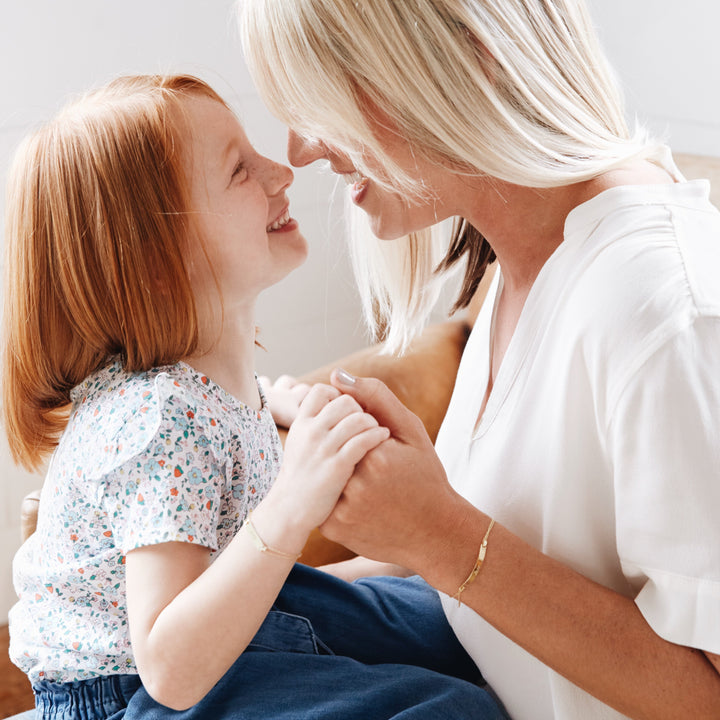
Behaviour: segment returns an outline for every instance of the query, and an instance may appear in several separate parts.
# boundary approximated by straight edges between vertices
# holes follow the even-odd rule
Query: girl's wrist
[[[252,512],[252,523],[257,533],[267,545],[286,554],[299,555],[302,551],[312,529],[306,527],[301,518],[301,513],[295,511],[285,498],[275,498],[271,491]]]

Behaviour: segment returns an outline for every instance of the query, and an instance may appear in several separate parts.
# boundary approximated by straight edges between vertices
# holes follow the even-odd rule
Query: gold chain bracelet
[[[265,543],[259,535],[251,519],[252,511],[249,511],[241,529],[246,529],[254,545],[260,552],[295,561],[301,557],[301,553],[297,555],[283,552],[279,550],[272,548]]]

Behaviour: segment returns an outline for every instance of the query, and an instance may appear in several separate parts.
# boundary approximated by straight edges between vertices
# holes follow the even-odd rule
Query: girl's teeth
[[[267,231],[271,232],[279,229],[288,223],[290,219],[290,214],[288,210],[270,226],[267,229]]]

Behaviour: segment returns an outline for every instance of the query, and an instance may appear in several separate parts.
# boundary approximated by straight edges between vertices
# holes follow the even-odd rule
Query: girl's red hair
[[[206,83],[192,76],[155,76],[122,77],[65,108],[54,120],[26,139],[18,150],[9,177],[6,208],[2,389],[5,426],[14,460],[33,470],[56,445],[66,423],[71,389],[114,357],[119,357],[125,369],[132,372],[175,362],[195,351],[198,340],[197,315],[182,251],[194,233],[188,209],[188,189],[179,142],[183,96],[200,95],[224,102]]]

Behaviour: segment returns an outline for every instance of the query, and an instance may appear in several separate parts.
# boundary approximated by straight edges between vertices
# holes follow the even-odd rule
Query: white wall
[[[666,137],[675,152],[720,156],[720,44],[717,37],[720,24],[720,3],[708,0],[588,0],[605,49],[620,77],[625,92],[629,116],[637,115],[655,132]]]
[[[33,124],[47,117],[69,93],[76,93],[126,72],[190,71],[207,79],[238,108],[251,138],[269,157],[284,158],[284,131],[261,106],[244,69],[232,19],[233,0],[126,0],[117,3],[94,0],[23,0],[19,2],[0,0],[0,64],[3,80],[0,102],[0,173],[4,176],[9,152],[22,134]],[[720,23],[720,5],[706,0],[590,0],[605,46],[623,81],[630,111],[640,113],[656,132],[666,133],[677,151],[720,155],[720,96],[716,82],[720,74],[720,49],[715,37]],[[258,354],[258,369],[273,376],[282,371],[299,373],[347,353],[363,344],[352,281],[344,258],[340,208],[325,201],[335,182],[311,169],[298,171],[291,196],[293,213],[300,221],[312,248],[308,263],[262,299],[258,318],[267,352]],[[9,580],[11,557],[19,543],[18,508],[24,493],[40,485],[42,479],[20,472],[11,466],[3,438],[0,442],[0,624],[14,598]]]

